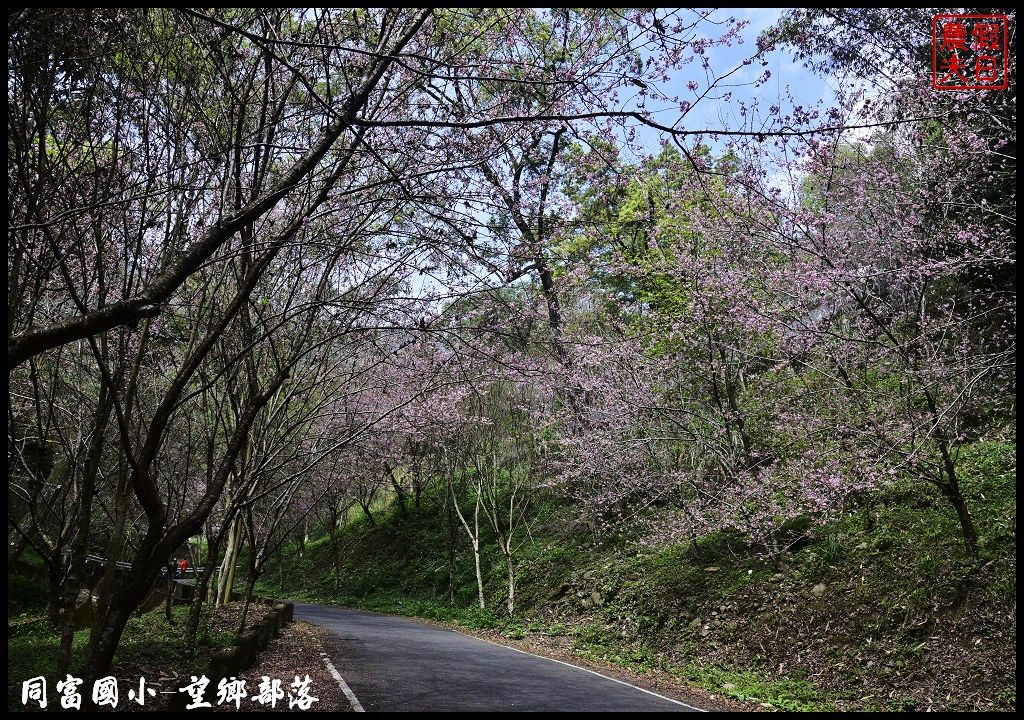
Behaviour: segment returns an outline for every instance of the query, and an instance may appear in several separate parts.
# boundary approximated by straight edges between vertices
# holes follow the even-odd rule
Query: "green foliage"
[[[46,588],[44,584],[29,579],[21,575],[11,573],[8,577],[8,613],[9,619],[21,620],[26,618],[39,616],[45,610],[46,604]]]
[[[831,704],[823,700],[821,692],[810,683],[804,680],[789,678],[767,680],[759,674],[730,668],[701,665],[693,663],[677,664],[667,660],[664,654],[655,652],[647,646],[622,648],[621,639],[609,633],[600,624],[588,624],[577,630],[574,645],[581,656],[606,661],[642,673],[655,669],[669,673],[698,686],[736,700],[760,703],[789,711],[827,711],[832,709]]]
[[[360,511],[351,515],[333,538],[340,552],[339,575],[335,581],[329,535],[308,543],[301,559],[295,545],[287,548],[280,572],[272,562],[260,592],[430,619],[468,628],[498,630],[511,640],[533,635],[570,637],[576,654],[607,661],[642,672],[663,671],[727,697],[788,710],[828,710],[841,701],[845,707],[870,707],[872,692],[815,686],[799,663],[783,675],[776,664],[749,659],[734,667],[707,653],[710,647],[742,647],[745,635],[775,632],[774,604],[780,601],[799,611],[792,619],[826,637],[835,661],[851,668],[849,681],[854,687],[884,683],[889,673],[927,673],[932,662],[916,626],[971,593],[976,602],[997,608],[1015,605],[1015,445],[1012,438],[974,443],[957,458],[967,500],[978,521],[984,558],[981,575],[964,555],[955,514],[937,492],[907,479],[872,494],[829,526],[813,526],[806,517],[790,521],[779,533],[784,542],[802,539],[774,563],[737,532],[718,532],[686,542],[657,543],[637,532],[611,536],[598,543],[571,522],[572,507],[543,493],[535,500],[530,534],[518,552],[520,612],[510,620],[503,615],[504,567],[493,538],[484,532],[482,547],[487,611],[478,610],[471,552],[460,527],[455,527],[454,594],[449,597],[446,518],[443,493],[433,486],[423,495],[421,507],[404,515],[390,505],[375,512],[378,523],[369,523]],[[867,668],[860,656],[866,646],[877,648],[885,660]],[[762,612],[753,605],[760,597],[782,597]],[[820,584],[828,588],[825,600],[810,591]],[[705,627],[713,617],[719,623],[709,635]],[[972,653],[974,645],[956,651]]]
[[[45,620],[40,619],[32,622],[8,628],[8,673],[9,683],[15,684],[19,687],[24,680],[41,675],[52,678],[55,671],[55,660],[59,646],[60,636],[59,631],[48,624]],[[72,650],[72,667],[76,667],[83,657],[89,634],[88,629],[75,632]],[[20,698],[15,699],[14,693],[9,692],[8,709],[21,709]]]
[[[834,709],[831,703],[823,700],[821,691],[805,680],[786,678],[775,680],[766,680],[758,674],[726,668],[705,667],[694,665],[688,665],[675,670],[678,674],[707,689],[737,700],[763,704],[788,711],[829,711]]]
[[[234,632],[200,633],[197,639],[197,657],[191,660],[187,655],[183,634],[189,611],[188,606],[177,606],[172,609],[173,624],[168,622],[161,610],[132,617],[128,623],[114,659],[114,666],[156,667],[167,673],[182,673],[205,665],[212,651],[231,645],[235,640]],[[52,677],[60,641],[60,630],[51,626],[41,618],[15,625],[8,625],[8,669],[9,681],[17,683],[38,675]],[[73,673],[83,660],[90,633],[89,628],[75,631],[72,649],[71,666]],[[10,576],[9,589],[24,590],[27,584],[16,576]],[[35,588],[39,596],[45,598],[44,589],[37,584]],[[8,706],[13,709],[12,696],[9,695]]]

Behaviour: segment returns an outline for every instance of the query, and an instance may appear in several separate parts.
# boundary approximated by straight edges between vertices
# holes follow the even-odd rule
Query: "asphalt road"
[[[411,619],[345,609],[296,603],[295,617],[325,627],[339,637],[338,649],[330,659],[365,711],[688,711],[695,708],[587,670],[501,646]]]

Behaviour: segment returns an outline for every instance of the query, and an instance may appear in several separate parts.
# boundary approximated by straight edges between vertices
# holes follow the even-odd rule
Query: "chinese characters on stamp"
[[[1008,85],[1008,17],[1004,15],[964,14],[939,14],[932,17],[932,56],[933,64],[932,87],[939,90],[997,90],[1006,89]]]

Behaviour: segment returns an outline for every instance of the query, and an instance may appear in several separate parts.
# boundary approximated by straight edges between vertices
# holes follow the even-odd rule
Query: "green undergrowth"
[[[198,652],[195,658],[188,657],[183,636],[189,610],[188,606],[177,606],[172,609],[172,623],[168,622],[162,610],[131,617],[126,627],[114,659],[115,674],[136,680],[140,674],[152,679],[157,675],[176,675],[205,666],[212,651],[231,645],[234,641],[234,633],[226,631],[213,633],[201,631],[197,639]],[[60,641],[60,630],[50,625],[44,617],[45,603],[39,604],[38,598],[45,598],[45,586],[15,575],[9,577],[8,586],[18,594],[9,594],[8,659],[9,694],[8,709],[22,709],[20,698],[11,688],[19,688],[24,680],[42,675],[52,684],[55,680],[55,664]],[[75,631],[72,648],[71,667],[74,673],[83,660],[90,632],[87,628]]]
[[[494,538],[484,534],[482,552],[487,610],[479,610],[470,546],[456,518],[450,527],[442,493],[428,488],[419,507],[377,509],[373,523],[360,512],[350,514],[342,527],[307,542],[301,555],[297,544],[288,545],[260,582],[259,593],[450,622],[469,628],[498,630],[511,638],[557,638],[580,656],[606,661],[641,672],[657,669],[727,697],[789,710],[866,709],[885,710],[957,707],[957,688],[971,688],[975,708],[1011,709],[1016,704],[1013,671],[1015,616],[1015,446],[1012,440],[980,442],[964,449],[957,461],[963,488],[980,534],[980,559],[966,558],[955,514],[937,491],[906,479],[864,497],[828,526],[796,521],[785,526],[791,549],[771,559],[736,533],[716,533],[691,542],[663,545],[635,533],[595,540],[564,502],[541,495],[535,498],[530,525],[517,552],[517,612],[510,619],[505,611],[506,570]],[[449,566],[449,537],[454,543],[454,563]]]

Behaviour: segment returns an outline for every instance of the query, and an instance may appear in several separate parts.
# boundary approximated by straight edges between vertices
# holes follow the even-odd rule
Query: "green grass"
[[[807,531],[807,540],[772,563],[736,533],[715,533],[692,542],[667,545],[642,543],[634,532],[606,538],[599,544],[571,522],[571,510],[552,497],[536,497],[531,531],[518,551],[517,617],[507,618],[504,613],[505,569],[493,537],[484,532],[482,549],[487,611],[478,610],[471,552],[463,531],[455,522],[456,558],[449,597],[448,532],[441,493],[427,491],[421,507],[403,515],[393,507],[377,507],[375,525],[354,511],[335,535],[340,554],[336,578],[327,535],[308,543],[303,558],[290,545],[279,570],[272,564],[260,585],[260,592],[451,622],[470,628],[496,629],[513,639],[533,633],[570,636],[576,653],[638,670],[660,670],[725,696],[789,710],[833,709],[837,706],[882,709],[909,707],[912,697],[872,692],[872,685],[884,686],[889,675],[930,675],[917,620],[955,613],[965,589],[978,608],[1015,608],[1015,533],[1016,489],[1015,440],[978,442],[964,449],[956,460],[963,488],[980,533],[981,564],[965,557],[957,517],[937,490],[906,478],[879,492],[829,525],[812,527],[806,520],[787,523],[783,530],[792,539]],[[829,660],[850,669],[840,686],[815,687],[799,664],[780,674],[776,663],[750,656],[734,668],[708,649],[740,647],[744,636],[771,621],[773,609],[760,610],[742,605],[771,593],[781,591],[813,636],[827,631]],[[868,670],[859,656],[870,640],[885,649],[881,661]],[[990,694],[1001,707],[1013,706],[1016,697],[1004,685]],[[714,610],[720,623],[709,638],[700,632]],[[827,598],[818,601],[811,592],[818,584],[826,586]],[[974,647],[959,648],[968,657]]]
[[[895,685],[887,691],[889,677],[936,677],[926,641],[937,629],[930,621],[952,622],[964,612],[990,614],[964,644],[953,649],[968,667],[979,640],[990,646],[997,633],[1016,604],[1016,444],[1011,440],[979,442],[963,449],[956,461],[963,489],[979,531],[980,560],[965,558],[958,520],[938,491],[903,478],[822,527],[804,519],[788,522],[781,531],[792,539],[806,532],[806,540],[772,562],[736,532],[719,532],[683,543],[650,543],[636,528],[596,541],[562,500],[536,493],[529,531],[522,529],[516,554],[518,607],[514,618],[505,613],[506,569],[493,535],[483,528],[482,547],[486,610],[479,610],[470,546],[457,520],[446,515],[443,495],[436,486],[424,493],[421,506],[404,513],[382,499],[374,506],[375,524],[354,509],[332,536],[322,533],[306,545],[301,557],[297,542],[285,547],[280,563],[271,562],[257,589],[258,593],[398,614],[500,632],[512,640],[534,635],[567,637],[575,654],[641,672],[662,672],[726,697],[788,710],[907,709],[919,702]],[[45,584],[16,575],[8,576],[9,682],[53,673],[59,634],[44,621]],[[129,621],[114,666],[156,668],[179,673],[206,661],[188,661],[181,635],[187,607],[176,607],[172,625],[157,611]],[[815,668],[794,663],[780,671],[778,661],[749,652],[754,638],[768,639],[779,606],[785,606],[809,634],[779,641],[782,649],[811,644],[827,633],[827,658],[815,661],[848,668],[841,682],[815,686]],[[1016,706],[1011,670],[985,679],[985,698],[1004,710]],[[200,656],[232,643],[232,632],[200,635]],[[72,666],[80,662],[89,631],[75,634]],[[455,562],[449,567],[449,532],[454,540]],[[823,600],[811,592],[820,584],[828,594]],[[864,651],[879,661],[868,667]]]
[[[197,639],[197,657],[189,659],[182,634],[188,615],[189,606],[177,606],[172,609],[173,624],[167,622],[162,610],[132,617],[126,627],[114,659],[114,667],[146,668],[168,674],[181,673],[205,666],[212,651],[234,643],[234,634],[230,632],[200,633]],[[53,627],[38,614],[32,619],[33,610],[42,610],[38,605],[23,604],[17,617],[23,621],[11,625],[12,617],[9,612],[8,645],[8,681],[18,686],[26,679],[41,675],[48,678],[54,677],[56,660],[60,639],[60,630]],[[91,631],[82,628],[74,633],[71,663],[72,672],[81,665]],[[45,598],[45,587],[17,576],[9,576],[9,590],[16,588],[21,595],[35,590],[35,596]],[[9,692],[8,708],[20,707],[20,696],[15,705]]]
[[[681,667],[670,666],[669,671],[701,687],[737,700],[765,704],[788,711],[819,711],[826,712],[834,710],[834,706],[822,697],[822,692],[812,684],[803,680],[788,678],[773,680],[766,680],[756,673],[726,668],[706,667],[692,664]]]
[[[46,589],[43,584],[16,574],[9,574],[8,579],[8,614],[9,622],[19,622],[42,615],[46,608]]]
[[[26,679],[40,675],[52,677],[55,671],[55,663],[59,642],[59,632],[43,620],[38,620],[8,631],[8,669],[9,681],[19,683]],[[79,630],[75,634],[72,650],[72,666],[75,667],[81,660],[88,640],[89,630]]]

